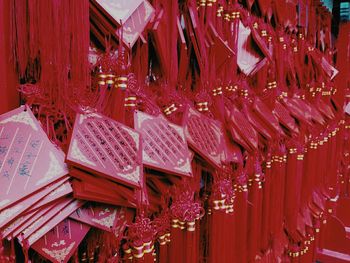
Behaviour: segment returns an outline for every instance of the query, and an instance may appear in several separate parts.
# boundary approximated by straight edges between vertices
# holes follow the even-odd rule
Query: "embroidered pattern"
[[[93,166],[96,166],[96,164],[92,162],[81,152],[79,148],[76,140],[73,140],[71,151],[71,155],[74,159],[79,160],[87,164],[89,164]]]
[[[186,172],[191,171],[191,164],[189,160],[189,159],[188,157],[185,161],[182,159],[180,159],[177,163],[178,166],[175,166],[174,169],[179,170],[183,172]]]
[[[13,230],[13,229],[21,224],[23,219],[25,218],[23,216],[19,218],[12,223],[2,231],[2,234],[5,234],[3,233],[7,234],[8,232]]]
[[[60,186],[56,189],[51,192],[48,196],[54,196],[61,192],[64,192],[62,191],[66,190],[67,186],[68,185],[64,184]]]
[[[0,201],[0,207],[2,207],[9,203],[11,201],[9,199],[5,199],[5,200]]]
[[[140,183],[140,167],[138,166],[135,170],[134,172],[127,174],[121,174],[122,177],[124,177],[129,180],[137,183]]]
[[[79,120],[79,124],[82,124],[83,123],[85,119],[94,117],[97,118],[102,118],[99,114],[95,113],[91,113],[87,114],[81,114]]]
[[[35,242],[44,235],[50,230],[48,226],[46,225],[42,227],[31,235],[30,236],[28,239],[28,241],[29,245],[33,244]]]
[[[27,111],[23,111],[19,113],[1,121],[0,120],[0,124],[3,124],[11,122],[16,122],[25,124],[30,126],[36,131],[38,131],[38,127]]]
[[[64,173],[65,171],[65,170],[59,161],[54,154],[50,151],[49,155],[50,159],[50,164],[48,169],[44,177],[41,179],[37,181],[36,185],[39,185],[52,179]]]
[[[113,227],[115,218],[116,216],[116,210],[114,210],[114,212],[108,216],[100,219],[93,218],[92,221],[96,223],[106,227],[109,228]]]
[[[6,220],[11,217],[19,211],[22,207],[22,205],[18,205],[4,210],[0,213],[0,223],[4,222]]]
[[[75,242],[72,242],[68,247],[58,250],[50,250],[46,248],[41,249],[48,255],[57,260],[57,262],[64,262],[64,261],[74,247],[75,246]]]

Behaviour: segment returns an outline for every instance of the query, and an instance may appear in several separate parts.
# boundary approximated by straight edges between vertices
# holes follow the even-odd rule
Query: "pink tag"
[[[96,2],[101,10],[103,10],[107,13],[105,13],[109,18],[114,20],[115,22],[119,24],[120,22],[124,24],[127,20],[132,14],[140,5],[143,1],[144,0],[120,0],[116,1],[104,0],[95,0],[95,4]]]
[[[34,205],[29,208],[26,212],[30,212],[38,209],[51,203],[56,200],[73,192],[73,190],[70,182],[66,182],[64,183],[55,189],[53,190],[41,200]]]
[[[16,203],[11,206],[1,210],[0,215],[0,227],[2,227],[10,222],[20,215],[43,198],[52,191],[62,184],[62,182],[60,181],[48,186],[41,191],[35,194],[34,194],[27,198]]]
[[[26,111],[23,106],[0,116],[0,139],[1,143],[0,150],[0,210],[37,191],[68,174],[68,171],[64,162],[64,155],[51,143],[28,107]]]
[[[217,167],[220,167],[222,161],[226,161],[225,152],[226,143],[223,136],[222,136],[224,132],[220,123],[220,122],[211,119],[200,113],[191,107],[186,108],[185,118],[184,120],[185,134],[186,138],[189,144],[196,152],[213,165]]]
[[[163,171],[188,176],[192,176],[191,162],[191,158],[184,133],[183,128],[177,125],[171,123],[162,116],[155,117],[140,111],[135,111],[134,117],[135,123],[135,129],[142,134],[143,144],[143,163],[152,168]]]
[[[67,156],[67,162],[92,172],[106,177],[111,180],[134,187],[139,188],[143,185],[143,176],[142,157],[141,138],[139,133],[122,124],[97,113],[85,114],[77,114]]]
[[[22,242],[24,238],[25,239],[26,239],[35,232],[41,229],[43,225],[53,218],[72,202],[73,202],[73,198],[64,198],[54,204],[56,205],[53,207],[40,217],[31,224],[26,228],[24,229],[19,237]]]
[[[350,102],[346,105],[345,110],[345,111],[349,116],[350,114]]]
[[[37,210],[21,216],[4,229],[3,234],[4,232],[4,238],[5,236],[10,240],[12,236],[13,237],[20,236],[20,235],[23,231],[25,229],[42,216],[46,213],[52,209],[53,209],[56,204],[57,203],[54,203],[42,209]]]
[[[237,63],[241,71],[246,75],[251,75],[257,71],[265,64],[266,60],[253,46],[253,39],[251,34],[251,30],[248,26],[244,26],[242,22],[239,22],[238,46],[237,49]]]
[[[75,221],[71,219],[66,219],[60,223],[52,229],[35,243],[32,248],[44,257],[55,263],[66,263],[74,253],[77,248],[89,230],[91,228],[85,224],[80,223]]]
[[[106,21],[114,28],[122,26],[123,31],[122,35],[124,44],[128,47],[132,48],[136,41],[139,37],[152,17],[154,10],[152,6],[148,1],[144,0],[135,0],[131,1],[127,0],[112,1],[106,0],[97,0],[93,3],[97,3],[96,5],[103,14],[107,16],[108,20]],[[119,28],[118,30],[110,33],[115,33],[118,37],[121,33],[121,30]]]
[[[74,200],[74,201],[70,203],[66,206],[57,214],[42,226],[33,233],[24,241],[29,247],[42,237],[63,220],[68,217],[71,213],[80,207],[84,204],[84,201],[82,201]]]
[[[117,237],[122,235],[126,227],[127,223],[131,223],[134,213],[129,209],[123,209],[119,207],[110,205],[102,204],[96,204],[88,203],[71,214],[70,217],[71,218],[89,225],[109,232],[113,232]]]

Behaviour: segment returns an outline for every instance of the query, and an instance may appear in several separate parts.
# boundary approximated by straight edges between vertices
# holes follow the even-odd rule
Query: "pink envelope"
[[[209,162],[216,167],[220,167],[222,161],[225,161],[226,143],[224,138],[222,135],[224,132],[221,123],[217,121],[211,119],[200,113],[191,107],[189,105],[186,111],[184,120],[185,134],[186,138],[190,146],[201,156]]]
[[[65,219],[56,226],[51,229],[51,230],[32,245],[32,248],[44,257],[51,261],[55,263],[66,263],[74,253],[85,236],[90,228],[88,225],[75,221],[71,219]]]
[[[73,212],[84,204],[84,201],[74,200],[74,201],[70,203],[55,216],[52,218],[31,235],[25,240],[25,244],[29,246],[29,247],[42,237],[63,220],[66,218]]]
[[[144,0],[132,0],[134,1],[126,0],[111,1],[109,0],[96,0],[91,2],[96,5],[99,9],[105,15],[112,21],[116,24],[120,23],[124,24],[127,20],[133,13],[141,4]]]
[[[142,150],[140,134],[134,130],[124,125],[102,115],[97,113],[89,114],[77,114],[70,142],[67,158],[67,162],[90,172],[96,173],[109,179],[133,187],[140,188],[143,183]]]
[[[93,4],[103,13],[110,24],[114,27],[122,27],[123,30],[122,35],[122,40],[126,46],[132,48],[136,41],[139,37],[152,17],[154,12],[154,8],[152,6],[148,1],[144,0],[138,0],[132,1],[124,0],[116,1],[100,0],[96,0]],[[120,28],[117,30],[109,32],[116,35],[114,36],[118,36],[122,33]]]
[[[188,176],[192,176],[191,161],[191,156],[187,144],[183,128],[170,122],[162,116],[155,117],[140,111],[135,111],[134,116],[135,124],[134,126],[136,130],[140,132],[142,136],[143,156],[143,163],[145,165],[158,170],[181,175]]]
[[[53,218],[63,210],[71,203],[75,200],[73,198],[65,197],[67,198],[63,198],[56,203],[54,207],[53,207],[40,217],[35,220],[34,222],[24,229],[23,230],[19,236],[16,236],[21,240],[26,239],[35,232],[39,230],[43,225]]]
[[[5,208],[13,204],[23,198],[41,189],[66,175],[68,171],[64,162],[64,155],[51,143],[28,107],[21,107],[0,116],[0,138],[1,142],[0,151],[0,210]]]
[[[0,238],[2,239],[7,238],[10,240],[11,238],[11,234],[17,229],[21,227],[22,225],[35,216],[36,213],[38,213],[38,210],[34,210],[36,211],[33,211],[24,215],[23,214],[17,218],[0,230]],[[14,235],[12,235],[12,236],[16,236]]]
[[[4,226],[16,218],[22,213],[26,211],[29,208],[34,205],[51,192],[62,184],[62,181],[59,181],[48,186],[41,191],[33,195],[32,195],[25,199],[5,209],[1,210],[0,215],[0,227]],[[66,180],[68,179],[63,179]]]
[[[267,61],[262,54],[260,50],[256,50],[253,45],[253,41],[251,30],[248,26],[246,26],[241,22],[239,22],[239,26],[237,54],[237,63],[240,69],[244,74],[248,76],[253,74],[259,70]]]
[[[41,208],[50,204],[60,198],[67,195],[72,193],[73,191],[71,184],[69,181],[67,181],[52,191],[42,199],[34,205],[29,208],[26,212],[30,212]]]
[[[89,202],[82,207],[78,209],[70,215],[70,218],[77,220],[77,221],[85,223],[89,225],[109,232],[113,232],[117,237],[122,235],[125,229],[127,224],[131,222],[134,216],[134,212],[130,209],[124,209],[120,207],[109,205]]]
[[[54,203],[42,209],[37,210],[24,215],[18,218],[21,221],[17,222],[17,220],[4,229],[4,234],[6,234],[7,239],[10,240],[14,237],[19,236],[21,232],[43,215],[52,209],[53,209],[56,204],[57,203]]]

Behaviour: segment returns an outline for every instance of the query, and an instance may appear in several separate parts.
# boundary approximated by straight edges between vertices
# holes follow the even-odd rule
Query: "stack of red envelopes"
[[[81,199],[129,207],[136,207],[138,203],[142,203],[147,202],[147,197],[144,191],[144,185],[142,159],[141,137],[138,132],[124,125],[102,115],[95,113],[89,114],[77,114],[70,141],[67,157],[67,163],[71,164],[72,168],[69,174],[75,178],[73,182],[74,196]]]
[[[134,127],[142,136],[142,146],[143,164],[148,168],[157,171],[149,172],[147,174],[147,190],[151,205],[154,208],[161,205],[162,196],[168,191],[168,186],[174,184],[182,178],[192,177],[192,169],[191,164],[193,155],[188,148],[184,128],[170,122],[163,115],[153,116],[140,111],[135,111],[134,116]]]

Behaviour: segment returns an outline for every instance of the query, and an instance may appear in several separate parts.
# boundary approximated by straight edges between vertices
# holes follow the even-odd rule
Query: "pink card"
[[[7,238],[11,239],[11,236],[10,236],[15,230],[19,228],[26,222],[32,218],[37,212],[38,214],[38,210],[34,211],[33,211],[24,215],[23,214],[10,223],[0,230],[0,239]],[[13,236],[15,236],[14,234]]]
[[[186,141],[183,128],[170,122],[162,116],[155,117],[140,111],[135,111],[134,115],[135,125],[135,129],[142,134],[143,160],[143,164],[152,168],[171,173],[187,176],[192,176],[191,161],[191,156]]]
[[[74,253],[85,236],[90,228],[88,225],[80,223],[71,219],[65,219],[52,229],[35,243],[32,246],[32,248],[44,257],[55,263],[66,263]]]
[[[55,189],[53,190],[41,200],[34,205],[29,208],[26,212],[30,212],[36,210],[53,202],[62,197],[72,193],[73,191],[71,184],[69,181],[67,181]]]
[[[140,134],[134,130],[124,125],[102,115],[95,113],[90,114],[77,114],[67,156],[67,162],[92,172],[106,177],[111,180],[134,187],[139,188],[143,185],[142,151]]]
[[[141,4],[144,0],[120,0],[116,1],[104,0],[97,0],[93,1],[93,3],[98,5],[95,6],[99,7],[100,11],[105,11],[104,14],[108,16],[108,18],[112,20],[116,24],[120,24],[120,22],[124,24],[127,20]]]
[[[66,175],[68,171],[64,162],[64,155],[51,143],[35,118],[29,108],[21,107],[0,116],[0,140],[1,144],[0,149],[0,210],[5,208],[25,197],[35,192]]]
[[[56,203],[51,204],[51,205],[39,210],[34,211],[24,215],[19,218],[20,221],[17,222],[17,220],[4,229],[5,234],[7,230],[8,231],[7,238],[9,241],[13,237],[19,236],[23,231],[25,229],[35,221],[50,210],[53,209],[56,204]]]
[[[110,205],[94,203],[87,203],[82,207],[78,209],[70,215],[70,219],[71,218],[89,225],[109,232],[113,232],[117,236],[121,236],[126,228],[126,225],[132,221],[134,214],[131,209],[124,209],[120,207]]]
[[[61,180],[60,182],[53,183],[52,185],[48,186],[41,191],[7,208],[0,211],[0,227],[2,227],[18,217],[20,214],[24,212],[33,205],[35,204],[43,198],[53,190],[55,189],[62,184]]]
[[[148,1],[144,0],[141,4],[122,26],[123,31],[122,34],[124,44],[129,47],[133,47],[133,46],[145,28],[148,23],[151,19],[154,13],[154,9],[150,3]],[[122,30],[118,30],[118,35],[120,35]],[[131,2],[133,1],[128,1]]]
[[[220,122],[213,120],[200,113],[191,107],[188,107],[185,114],[184,125],[185,129],[184,129],[186,138],[190,146],[200,155],[205,159],[216,167],[220,167],[222,160],[223,162],[226,158],[225,154],[226,150],[226,143],[223,135],[224,131]]]
[[[73,212],[84,204],[84,201],[74,200],[74,201],[70,203],[66,206],[55,216],[38,229],[26,239],[26,243],[27,243],[29,247],[42,237],[63,220],[66,218]]]
[[[148,1],[144,0],[135,0],[131,1],[125,0],[116,1],[100,0],[96,0],[94,3],[103,14],[106,15],[110,22],[114,27],[118,26],[122,26],[123,31],[122,33],[122,37],[124,44],[128,47],[133,47],[137,39],[138,39],[148,23],[151,19],[154,12],[154,8],[152,6]],[[115,33],[118,37],[121,33],[121,30],[119,29],[110,33]]]
[[[261,68],[265,64],[266,60],[254,47],[252,44],[253,40],[251,33],[251,29],[247,26],[244,26],[242,22],[239,22],[238,44],[237,51],[237,63],[241,71],[246,75],[251,75]]]
[[[63,198],[57,202],[54,207],[53,207],[40,217],[35,220],[34,222],[24,229],[23,230],[20,236],[17,237],[21,240],[26,239],[31,235],[38,230],[46,223],[54,217],[64,209],[71,203],[74,201],[72,198]]]

